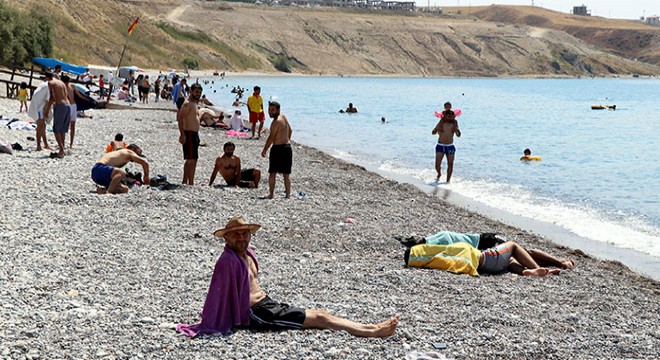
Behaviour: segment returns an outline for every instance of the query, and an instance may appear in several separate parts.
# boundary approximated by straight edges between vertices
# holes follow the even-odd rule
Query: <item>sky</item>
[[[570,13],[574,6],[579,6],[584,4],[591,12],[592,16],[599,16],[608,18],[623,19],[638,19],[645,14],[647,16],[660,15],[660,0],[551,0],[533,0],[534,5],[561,12]],[[483,1],[477,0],[430,0],[431,6],[479,6],[496,4],[497,5],[532,5],[532,0],[487,0]],[[428,6],[429,0],[415,0],[418,6]]]

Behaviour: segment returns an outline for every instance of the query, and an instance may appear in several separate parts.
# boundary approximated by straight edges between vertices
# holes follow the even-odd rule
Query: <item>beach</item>
[[[121,132],[128,143],[138,143],[150,161],[151,175],[164,174],[172,184],[181,182],[183,164],[173,103],[160,104],[165,110],[95,110],[77,121],[75,148],[63,159],[49,159],[47,151],[35,152],[34,132],[0,128],[0,138],[10,143],[18,142],[26,149],[11,156],[0,154],[2,205],[0,236],[2,240],[0,279],[0,356],[4,358],[127,358],[320,359],[400,359],[412,351],[436,351],[450,359],[572,359],[617,358],[654,359],[660,357],[660,283],[634,273],[618,262],[597,260],[581,251],[560,247],[531,232],[512,227],[448,203],[411,185],[398,183],[304,145],[293,144],[292,200],[284,200],[282,178],[278,177],[275,200],[265,200],[267,181],[265,174],[259,189],[239,189],[207,186],[213,165],[225,142],[234,140],[243,168],[258,166],[265,171],[269,160],[260,156],[265,141],[225,136],[224,131],[202,128],[201,139],[208,144],[200,149],[195,185],[165,192],[142,186],[124,195],[97,195],[89,172],[115,134]],[[308,308],[320,308],[356,321],[375,323],[398,314],[401,320],[394,336],[384,339],[359,339],[342,332],[313,330],[258,333],[242,330],[228,336],[189,338],[174,331],[175,323],[197,323],[215,264],[224,243],[211,235],[237,213],[263,226],[251,240],[259,262],[261,285],[273,299]],[[403,266],[403,248],[394,237],[398,235],[428,235],[443,230],[478,233],[499,232],[526,247],[539,249],[574,260],[577,268],[543,278],[529,278],[511,274],[475,277]],[[0,115],[27,119],[15,113],[18,101],[0,98]],[[435,342],[447,343],[447,349],[434,350]],[[48,132],[49,144],[55,148],[54,135]],[[136,164],[128,168],[141,171]]]

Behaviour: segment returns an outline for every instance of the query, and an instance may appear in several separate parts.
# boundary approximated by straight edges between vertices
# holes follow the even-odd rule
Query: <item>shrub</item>
[[[197,60],[194,58],[190,56],[187,56],[182,62],[182,64],[185,68],[190,69],[197,69],[199,68],[199,64]]]
[[[7,64],[23,65],[33,57],[50,57],[53,51],[52,38],[52,21],[39,9],[33,9],[28,13],[23,13],[6,5],[5,1],[0,0],[0,39],[2,39],[2,46],[0,46],[0,62]]]

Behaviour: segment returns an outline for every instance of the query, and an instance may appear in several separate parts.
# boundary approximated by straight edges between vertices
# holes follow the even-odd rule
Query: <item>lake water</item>
[[[414,78],[236,77],[205,85],[205,95],[225,108],[234,100],[228,89],[236,85],[250,88],[260,84],[265,99],[274,98],[280,102],[294,129],[294,140],[311,146],[401,180],[443,190],[513,215],[520,219],[557,227],[568,233],[616,248],[624,248],[650,255],[656,264],[660,261],[660,161],[660,79],[476,79]],[[464,112],[458,119],[463,136],[454,140],[457,149],[452,184],[435,184],[434,149],[438,137],[430,134],[437,121],[433,114],[446,100]],[[542,157],[541,162],[522,162],[518,160],[525,148]],[[591,110],[591,104],[617,104],[617,111]],[[339,114],[338,110],[346,107],[350,101],[360,112],[356,114]]]

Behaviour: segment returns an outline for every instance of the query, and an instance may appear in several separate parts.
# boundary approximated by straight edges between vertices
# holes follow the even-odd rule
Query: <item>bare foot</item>
[[[537,276],[542,277],[548,275],[549,271],[547,268],[539,268],[535,269],[527,269],[523,271],[523,275],[526,276]]]
[[[575,266],[575,264],[573,260],[571,259],[563,259],[561,262],[563,270],[564,269],[573,269]]]
[[[268,196],[267,195],[267,199],[273,199],[273,195],[272,194]]]
[[[44,147],[45,150],[49,150],[49,151],[54,150],[47,145],[45,146]]]
[[[374,325],[373,332],[369,335],[364,336],[371,337],[380,337],[382,338],[392,336],[395,332],[396,328],[398,324],[398,320],[399,318],[397,314],[394,317],[378,324]]]
[[[553,269],[548,269],[548,274],[551,275],[559,275],[561,273],[561,269],[551,268]]]
[[[440,180],[441,174],[437,174],[439,175],[437,176],[435,181],[438,182]]]
[[[41,147],[37,147],[36,150],[36,151],[40,151],[43,149]]]
[[[99,194],[105,194],[107,193],[107,189],[102,187],[97,187],[96,189],[96,193]]]

